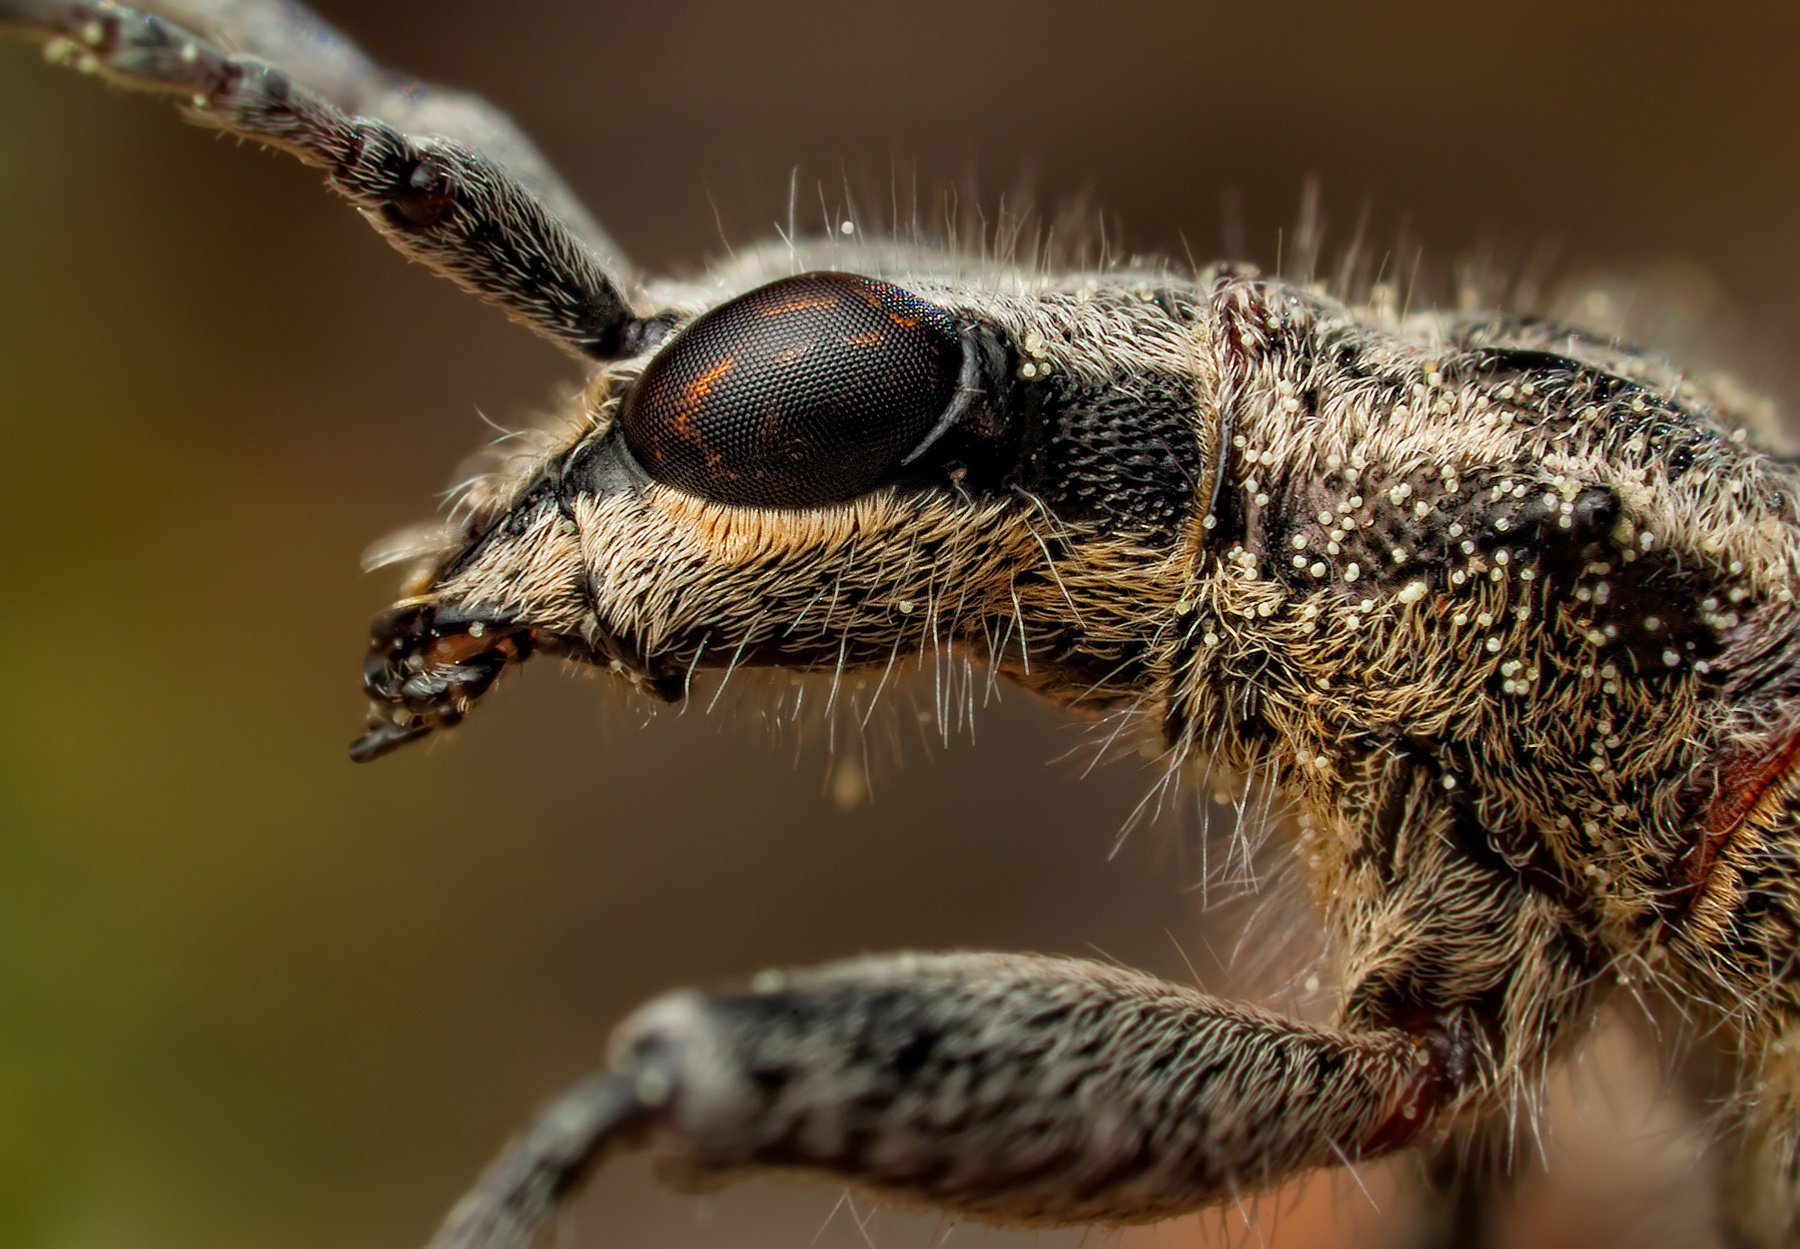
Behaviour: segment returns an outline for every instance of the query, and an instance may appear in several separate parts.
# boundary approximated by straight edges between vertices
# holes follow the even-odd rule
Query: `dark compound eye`
[[[772,506],[808,506],[848,500],[881,485],[947,421],[956,398],[962,353],[956,329],[945,312],[886,282],[840,273],[813,273],[771,283],[712,310],[685,327],[648,365],[625,403],[619,422],[628,449],[653,479],[725,503]]]

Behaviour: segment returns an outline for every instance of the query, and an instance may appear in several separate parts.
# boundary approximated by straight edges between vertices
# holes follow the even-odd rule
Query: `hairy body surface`
[[[1175,767],[1256,776],[1292,803],[1296,854],[1327,928],[1340,1001],[1329,1025],[1298,1022],[1088,961],[985,954],[868,958],[660,1000],[619,1029],[612,1068],[562,1099],[445,1224],[439,1247],[521,1243],[611,1144],[648,1144],[683,1181],[794,1167],[1000,1223],[1139,1222],[1229,1199],[1306,1169],[1427,1145],[1489,1159],[1444,1173],[1443,1238],[1459,1242],[1500,1180],[1516,1118],[1621,982],[1685,1021],[1675,1045],[1723,1108],[1718,1152],[1734,1234],[1774,1246],[1800,1237],[1800,1074],[1789,1055],[1800,1004],[1796,694],[1800,518],[1795,464],[1769,453],[1746,401],[1602,334],[1518,316],[1399,312],[1378,294],[1352,301],[1235,266],[1046,273],[898,243],[793,245],[751,252],[699,283],[638,279],[519,136],[476,100],[397,88],[297,8],[242,0],[140,6],[9,0],[0,23],[49,40],[58,60],[180,97],[197,120],[283,148],[316,167],[398,248],[597,364],[581,403],[394,552],[409,568],[404,598],[377,622],[364,676],[374,711],[354,754],[368,759],[461,721],[504,669],[541,651],[611,668],[659,697],[684,698],[696,671],[753,665],[885,672],[915,656],[957,647],[1071,709],[1126,714]]]

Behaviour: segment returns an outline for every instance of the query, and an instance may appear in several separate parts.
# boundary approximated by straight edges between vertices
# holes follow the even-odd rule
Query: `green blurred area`
[[[359,724],[362,629],[392,588],[356,565],[368,542],[431,511],[459,461],[492,434],[476,414],[523,421],[570,390],[579,375],[553,351],[395,257],[303,169],[179,124],[160,103],[106,91],[8,44],[0,56],[0,644],[10,661],[0,720],[0,1244],[58,1249],[413,1245],[527,1110],[594,1060],[610,1022],[658,989],[872,949],[966,945],[1093,952],[1230,988],[1217,959],[1238,941],[1243,908],[1200,921],[1193,821],[1111,845],[1149,780],[1129,765],[1082,777],[1083,730],[1013,694],[945,747],[896,710],[907,765],[878,768],[874,801],[842,811],[828,799],[831,758],[761,727],[754,697],[729,715],[651,713],[600,680],[561,679],[548,663],[507,685],[455,739],[359,770],[343,754]],[[1252,258],[1272,263],[1312,174],[1341,241],[1366,203],[1380,240],[1409,217],[1429,259],[1489,244],[1520,259],[1553,241],[1566,269],[1630,276],[1678,257],[1727,299],[1658,311],[1760,385],[1791,395],[1800,245],[1793,228],[1796,18],[1774,6],[1237,6],[1164,3],[1112,6],[608,6],[458,2],[321,5],[386,61],[491,94],[525,123],[647,269],[688,269],[787,220],[789,186],[938,183],[1029,184],[1045,203],[1084,193],[1125,227],[1124,251],[1219,253],[1238,220]],[[758,1186],[703,1202],[656,1192],[641,1164],[623,1163],[583,1205],[569,1244],[855,1246],[860,1234],[829,1191]],[[937,1223],[882,1216],[882,1246],[933,1243]],[[1325,1233],[1366,1221],[1353,1187]]]

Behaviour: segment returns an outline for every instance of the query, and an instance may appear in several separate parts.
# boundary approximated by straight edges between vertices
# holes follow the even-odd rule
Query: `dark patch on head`
[[[1170,545],[1179,535],[1194,510],[1201,472],[1195,401],[1189,387],[1173,378],[1131,388],[1087,387],[1056,381],[1045,383],[1038,413],[1026,433],[1016,484],[1043,500],[1056,516],[1069,521],[1101,524],[1110,532],[1134,534],[1155,545]]]

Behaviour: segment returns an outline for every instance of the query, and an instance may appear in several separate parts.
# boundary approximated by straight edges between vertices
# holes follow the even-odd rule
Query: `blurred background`
[[[0,1244],[52,1249],[414,1245],[538,1102],[594,1064],[611,1022],[659,989],[869,950],[971,946],[1104,954],[1228,993],[1267,989],[1232,959],[1249,907],[1201,908],[1194,804],[1111,847],[1151,778],[1128,762],[1085,776],[1087,731],[1013,693],[943,745],[895,712],[904,766],[878,762],[865,799],[850,759],[764,728],[754,699],[726,715],[651,713],[608,685],[533,664],[451,739],[358,769],[343,750],[360,725],[363,628],[393,587],[357,570],[367,543],[424,515],[494,421],[528,420],[579,381],[560,354],[397,257],[297,165],[180,124],[160,102],[108,92],[9,43],[0,53],[0,647],[9,658],[0,730]],[[989,201],[1022,184],[1047,206],[1080,197],[1106,212],[1116,251],[1275,260],[1311,177],[1339,243],[1366,208],[1374,240],[1440,269],[1479,249],[1614,287],[1653,274],[1645,307],[1689,351],[1791,401],[1800,263],[1795,77],[1800,10],[1778,5],[1110,4],[622,4],[340,0],[318,6],[387,63],[489,95],[522,122],[646,270],[687,271],[786,222],[791,176],[809,199],[903,175]],[[1099,1237],[1005,1234],[846,1204],[828,1187],[759,1182],[704,1199],[664,1193],[635,1158],[603,1173],[559,1230],[556,1245],[755,1246],[1393,1244],[1403,1211],[1382,1168],[1293,1188],[1251,1208]],[[1513,1219],[1520,1243],[1621,1244],[1684,1236],[1705,1205],[1679,1122],[1587,1086],[1634,1059],[1605,1050],[1556,1117],[1551,1171]]]

